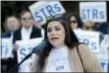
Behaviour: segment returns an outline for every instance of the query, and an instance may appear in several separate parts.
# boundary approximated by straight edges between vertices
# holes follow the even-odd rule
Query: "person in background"
[[[75,12],[70,12],[67,14],[67,18],[70,25],[71,25],[72,29],[80,29],[80,31],[83,27],[83,23],[79,15]]]
[[[103,35],[108,34],[108,29],[109,23],[107,22],[101,22],[103,23],[94,24],[97,26],[98,24],[98,28],[94,29],[96,31],[100,31]]]
[[[91,21],[86,21],[84,24],[83,30],[90,31],[94,31],[94,27],[95,23]]]
[[[7,31],[8,32],[3,33],[1,36],[1,38],[10,38],[12,41],[13,37],[13,32],[20,28],[20,22],[18,16],[14,14],[7,16],[5,22],[5,27]],[[1,61],[1,71],[3,72],[7,72],[10,68],[11,67],[10,62],[12,58],[13,57],[8,57],[10,58],[2,58]],[[11,41],[10,43],[12,43]]]
[[[41,37],[41,33],[40,29],[34,26],[34,20],[30,11],[26,9],[22,11],[20,15],[21,19],[20,17],[21,21],[22,27],[16,31],[15,30],[13,41],[14,44],[17,40],[27,40],[31,38]]]
[[[21,11],[20,18],[22,26],[21,28],[15,31],[13,35],[14,35],[13,38],[14,49],[13,50],[14,57],[12,61],[13,63],[15,61],[17,65],[18,63],[17,56],[18,44],[17,46],[16,41],[23,40],[29,40],[29,39],[41,37],[41,29],[33,25],[39,25],[37,24],[33,24],[35,23],[31,13],[28,9],[25,9]],[[15,69],[17,70],[13,72],[17,72],[16,71],[18,72],[18,69]],[[21,70],[24,72],[26,71]],[[14,63],[13,67],[15,65]]]
[[[73,31],[72,30],[71,26],[66,22],[68,21],[64,19],[64,16],[56,16],[52,17],[50,20],[49,19],[45,25],[44,30],[45,28],[45,35],[44,39],[46,40],[48,45],[44,48],[43,53],[40,55],[39,56],[35,54],[36,58],[35,56],[31,69],[32,72],[103,72],[103,70],[101,66],[100,65],[99,61],[98,61],[96,56],[90,51],[88,47],[83,44],[80,44]]]
[[[1,35],[2,38],[8,38],[12,36],[13,36],[13,32],[20,28],[20,22],[18,16],[17,16],[14,14],[7,16],[5,21],[5,25],[4,25],[7,32]]]

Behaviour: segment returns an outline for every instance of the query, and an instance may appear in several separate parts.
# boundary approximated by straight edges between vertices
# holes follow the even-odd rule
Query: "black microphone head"
[[[42,54],[44,49],[47,45],[47,41],[46,40],[42,40],[42,42],[38,45],[33,48],[32,53],[34,53],[38,55]]]

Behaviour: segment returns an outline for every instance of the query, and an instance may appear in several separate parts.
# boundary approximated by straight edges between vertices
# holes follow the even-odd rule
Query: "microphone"
[[[19,67],[22,63],[30,57],[31,57],[33,53],[37,54],[38,55],[44,54],[43,53],[44,48],[47,46],[47,41],[43,40],[42,41],[39,45],[38,45],[33,48],[32,52],[27,55],[23,60],[12,68],[8,73],[12,72],[14,70]]]
[[[41,55],[42,54],[45,47],[47,47],[47,41],[46,40],[42,40],[42,42],[37,46],[33,48],[32,53],[34,53],[38,55]]]

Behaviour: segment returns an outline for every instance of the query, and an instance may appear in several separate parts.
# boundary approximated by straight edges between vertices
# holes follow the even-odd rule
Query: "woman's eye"
[[[60,30],[62,28],[55,28],[56,31]]]
[[[47,32],[51,32],[52,30],[53,29],[49,28],[48,27]]]

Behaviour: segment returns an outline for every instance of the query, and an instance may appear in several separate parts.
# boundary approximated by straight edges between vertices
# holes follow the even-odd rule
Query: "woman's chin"
[[[53,47],[55,47],[59,44],[56,43],[52,43]]]

